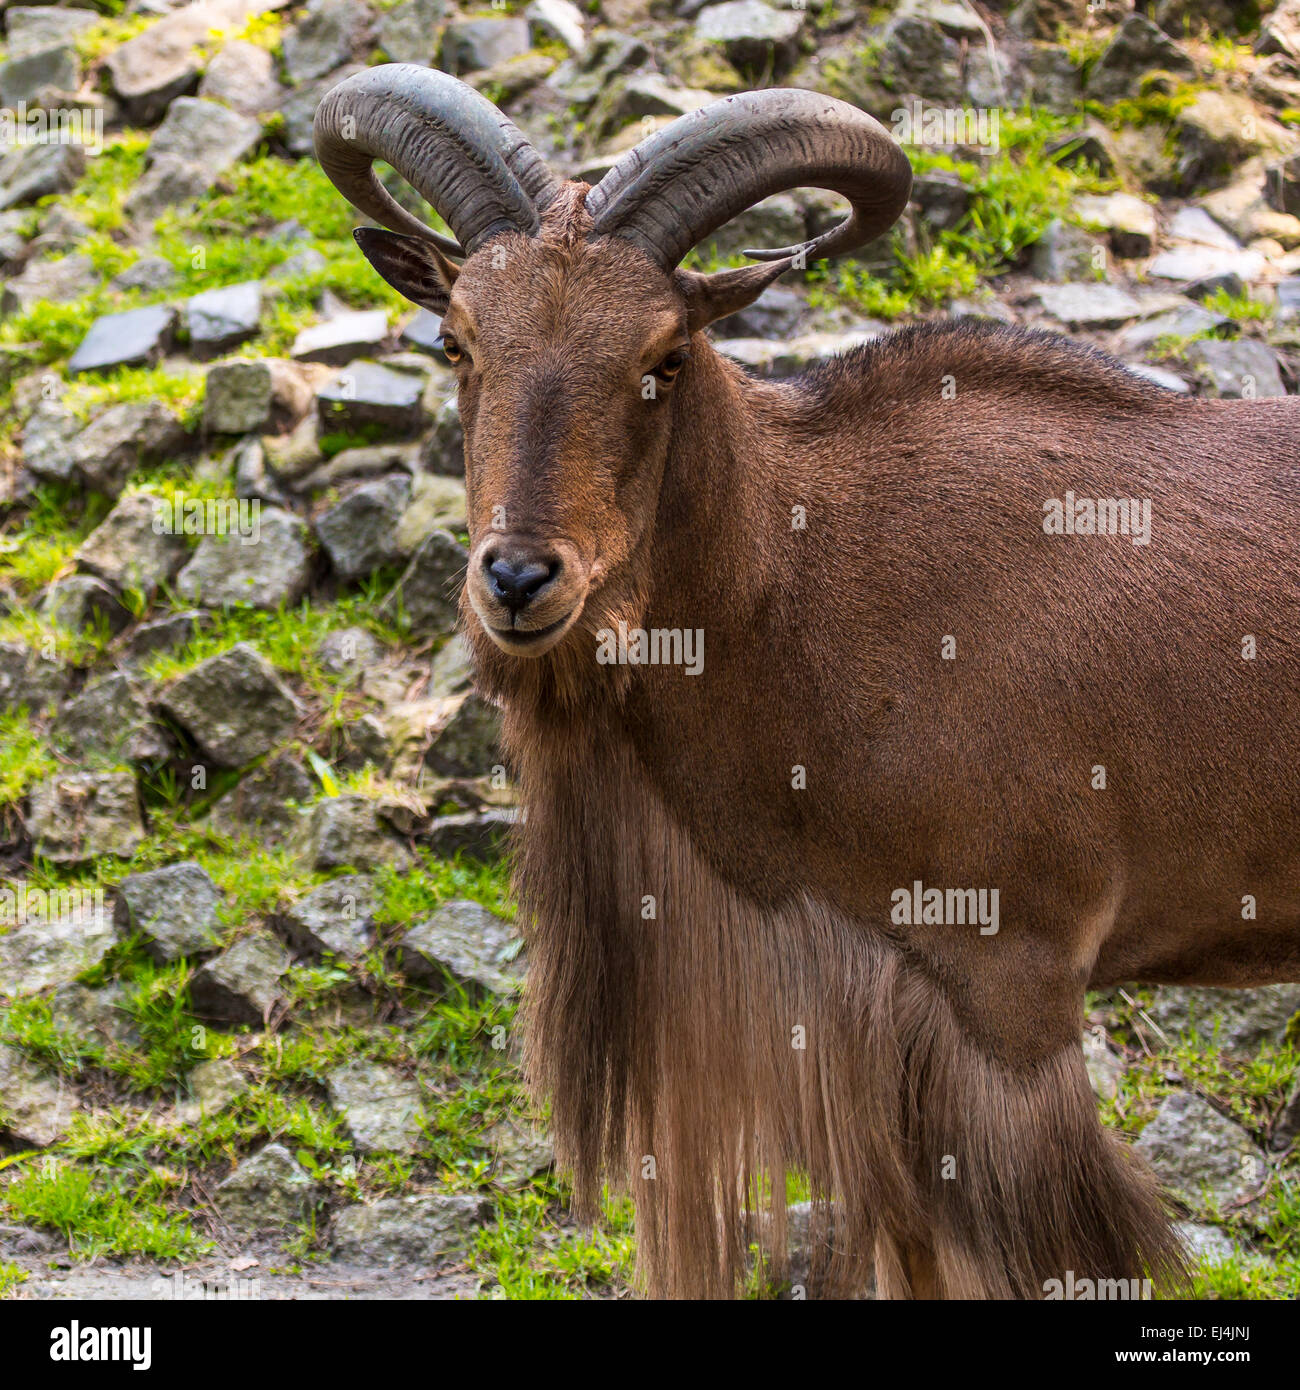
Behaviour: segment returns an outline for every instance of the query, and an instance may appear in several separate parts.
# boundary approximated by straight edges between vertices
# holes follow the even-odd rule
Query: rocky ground
[[[759,373],[782,376],[912,318],[980,314],[1086,337],[1174,391],[1240,396],[1294,392],[1300,379],[1300,6],[1168,0],[1156,4],[907,0],[893,6],[550,0],[455,9],[444,0],[97,1],[94,7],[3,5],[0,107],[102,118],[103,145],[11,144],[0,158],[0,1296],[248,1296],[609,1297],[629,1291],[633,1235],[625,1204],[614,1199],[594,1231],[570,1223],[548,1144],[519,1094],[514,1013],[523,970],[500,853],[516,809],[491,707],[477,697],[452,620],[466,543],[463,471],[452,376],[436,349],[436,321],[402,303],[363,263],[348,234],[354,219],[309,158],[311,116],[322,92],[369,61],[438,63],[500,102],[561,171],[594,180],[623,149],[675,116],[729,91],[776,83],[814,87],[854,101],[904,132],[892,112],[912,113],[916,199],[899,231],[855,257],[794,276],[715,331],[723,349]],[[1202,1262],[1197,1291],[1232,1298],[1300,1295],[1300,1059],[1295,1028],[1300,986],[1241,993],[1125,990],[1091,1000],[1086,1045],[1104,1120],[1135,1139],[1167,1183]],[[836,215],[831,199],[814,192],[770,198],[695,254],[699,266],[737,263],[740,247],[803,240]],[[977,116],[953,146],[923,116],[965,109]]]

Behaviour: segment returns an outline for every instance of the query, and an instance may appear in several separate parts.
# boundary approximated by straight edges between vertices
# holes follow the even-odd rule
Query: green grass
[[[999,149],[985,165],[953,153],[920,148],[908,150],[916,173],[938,172],[956,176],[972,191],[970,212],[957,227],[938,233],[932,241],[908,253],[900,233],[895,233],[893,260],[883,275],[873,275],[851,260],[813,264],[807,274],[813,307],[844,305],[869,316],[892,319],[924,311],[974,292],[982,279],[996,276],[1011,267],[1022,253],[1040,238],[1050,221],[1065,214],[1073,197],[1110,186],[1093,172],[1066,166],[1062,155],[1048,156],[1047,145],[1071,128],[1065,119],[1046,113],[1001,112]]]
[[[0,1209],[8,1218],[54,1229],[66,1237],[71,1253],[83,1258],[109,1253],[125,1255],[140,1254],[163,1260],[189,1259],[211,1246],[197,1235],[184,1216],[168,1208],[161,1199],[174,1187],[164,1174],[147,1173],[131,1177],[92,1173],[83,1167],[57,1162],[31,1164],[0,1193]]]
[[[25,795],[32,785],[55,774],[58,765],[41,730],[34,725],[22,708],[0,713],[0,813],[9,810]]]

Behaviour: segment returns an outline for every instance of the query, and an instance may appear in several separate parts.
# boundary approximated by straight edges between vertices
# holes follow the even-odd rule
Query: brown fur
[[[697,281],[660,272],[626,245],[586,239],[581,203],[573,191],[549,209],[541,238],[501,237],[464,264],[444,320],[473,354],[460,371],[473,549],[463,614],[485,687],[501,698],[527,812],[517,878],[529,949],[528,1066],[587,1210],[604,1178],[631,1179],[644,1275],[655,1294],[729,1295],[744,1265],[748,1207],[770,1198],[779,1235],[786,1171],[807,1173],[828,1228],[832,1288],[860,1286],[873,1262],[883,1293],[1039,1297],[1048,1278],[1176,1276],[1181,1257],[1148,1177],[1098,1121],[1079,1046],[1083,991],[1128,979],[1246,986],[1300,978],[1300,769],[1286,752],[1300,742],[1296,540],[1300,532],[1300,411],[1297,401],[1207,402],[1175,398],[1066,340],[994,326],[949,325],[898,332],[790,383],[755,382],[693,333],[686,370],[652,402],[636,389],[658,354],[707,313]],[[499,504],[513,545],[562,544],[565,563],[534,624],[567,623],[540,656],[515,656],[484,629],[499,622],[481,574]],[[1152,543],[1044,535],[1043,502],[1065,493],[1152,499]],[[594,634],[622,619],[637,627],[705,629],[705,671],[597,665]],[[913,883],[1001,890],[1001,931],[891,923],[891,892]],[[1258,898],[1259,920],[1241,920],[1242,895]],[[1258,659],[1241,660],[1244,634],[1257,636]],[[1107,790],[1091,789],[1094,765],[1107,767]]]

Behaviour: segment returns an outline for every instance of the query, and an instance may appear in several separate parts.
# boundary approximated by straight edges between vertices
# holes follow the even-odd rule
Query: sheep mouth
[[[570,609],[555,621],[535,629],[507,628],[485,625],[490,636],[503,650],[516,655],[533,655],[550,646],[561,636],[575,616],[576,609]]]

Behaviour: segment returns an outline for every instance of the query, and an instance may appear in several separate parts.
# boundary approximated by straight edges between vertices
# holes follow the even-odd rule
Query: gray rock
[[[285,936],[300,951],[315,955],[327,952],[350,961],[358,961],[374,944],[375,920],[375,892],[373,880],[367,875],[348,875],[330,880],[280,912],[278,923]]]
[[[289,754],[282,754],[246,774],[237,786],[218,800],[209,814],[207,825],[211,831],[235,839],[250,837],[269,847],[275,847],[283,843],[297,825],[297,807],[309,803],[317,788],[299,761]]]
[[[24,57],[62,41],[74,39],[76,35],[100,22],[99,17],[91,10],[58,8],[49,6],[9,6],[5,12],[5,27],[6,49],[11,58]]]
[[[428,435],[420,456],[421,468],[432,473],[459,478],[464,474],[463,431],[460,420],[458,402],[454,396],[444,402],[436,411],[433,428]]]
[[[172,613],[134,628],[121,651],[123,656],[130,663],[140,663],[157,654],[176,651],[191,642],[210,620],[211,616],[196,609]]]
[[[939,24],[922,16],[899,12],[887,25],[881,38],[882,45],[876,74],[866,75],[865,95],[885,97],[886,93],[921,97],[931,102],[957,104],[964,96],[960,43],[945,33]]]
[[[1203,1264],[1218,1265],[1232,1261],[1236,1255],[1236,1248],[1230,1237],[1220,1228],[1188,1221],[1176,1223],[1174,1229],[1185,1249],[1193,1261]]]
[[[163,763],[174,751],[165,731],[152,719],[144,690],[122,671],[114,671],[88,682],[81,692],[62,706],[55,728],[82,761],[151,765]]]
[[[512,926],[471,900],[454,900],[444,903],[430,919],[409,929],[400,941],[404,968],[411,978],[438,985],[446,973],[465,984],[474,983],[495,994],[506,996],[516,993],[522,985],[523,971],[518,959],[520,940]]]
[[[257,930],[238,940],[223,952],[200,967],[191,980],[191,995],[196,1015],[222,1024],[262,1024],[281,995],[281,982],[290,965],[290,959],[280,942],[267,931]]]
[[[309,408],[312,397],[311,388],[305,373],[297,364],[277,359],[257,358],[218,362],[208,369],[205,381],[204,428],[212,433],[242,434],[275,431],[293,426]]]
[[[427,692],[430,697],[442,697],[467,691],[472,684],[473,674],[471,655],[464,637],[459,633],[454,633],[439,650],[431,662],[429,683]]]
[[[412,481],[410,498],[398,522],[395,534],[395,545],[403,556],[413,553],[437,529],[458,533],[467,529],[467,497],[464,483],[460,479],[419,472]]]
[[[1197,92],[1191,104],[1180,111],[1175,119],[1173,138],[1178,151],[1175,169],[1177,186],[1180,191],[1193,192],[1203,188],[1215,188],[1227,183],[1240,165],[1260,148],[1260,139],[1255,132],[1259,124],[1259,113],[1249,97],[1237,93],[1208,89]]]
[[[146,255],[141,257],[115,276],[111,283],[113,288],[121,290],[140,290],[151,293],[169,288],[177,279],[177,272],[170,262],[159,256]]]
[[[1300,155],[1293,155],[1287,159],[1271,165],[1266,171],[1266,195],[1271,206],[1280,211],[1294,215],[1300,215]]]
[[[100,317],[95,321],[67,364],[68,375],[122,366],[139,366],[152,364],[159,360],[170,345],[176,321],[176,310],[169,305],[152,305]]]
[[[351,0],[310,0],[303,18],[286,33],[283,43],[284,64],[287,77],[294,85],[322,77],[352,57],[353,48],[362,40],[368,18],[367,9]]]
[[[60,1077],[47,1071],[16,1048],[0,1045],[0,1128],[18,1146],[43,1148],[55,1143],[65,1132],[78,1106],[76,1096]]]
[[[187,1075],[190,1099],[177,1107],[179,1118],[186,1123],[195,1123],[207,1116],[214,1115],[227,1108],[248,1090],[248,1083],[234,1062],[226,1058],[217,1058],[197,1064]]]
[[[636,68],[649,57],[649,49],[641,38],[612,29],[595,32],[583,53],[565,61],[550,77],[548,84],[565,102],[582,105],[592,102],[609,87],[613,78]]]
[[[1188,338],[1219,330],[1230,325],[1231,321],[1224,316],[1210,311],[1197,304],[1188,304],[1126,327],[1117,339],[1117,348],[1124,353],[1138,353],[1147,351],[1163,338]]]
[[[393,474],[383,478],[361,484],[316,520],[316,533],[336,573],[344,580],[359,579],[379,568],[400,563],[404,555],[397,542],[397,529],[410,495],[411,483],[407,474]]]
[[[379,427],[391,435],[400,437],[418,432],[426,422],[422,403],[423,381],[418,376],[362,360],[353,362],[341,373],[318,390],[317,398],[322,428],[329,431],[358,432],[370,426]]]
[[[572,54],[579,54],[584,51],[586,44],[582,11],[569,0],[532,0],[523,13],[528,26],[533,44],[546,39],[561,42]]]
[[[1203,339],[1189,344],[1185,352],[1185,359],[1204,384],[1207,395],[1234,398],[1279,397],[1287,394],[1274,352],[1265,344],[1255,339]]]
[[[215,180],[199,162],[174,154],[165,154],[155,157],[134,187],[126,202],[125,209],[132,222],[145,228],[171,209],[195,203],[211,189]]]
[[[432,354],[440,350],[442,316],[422,307],[412,319],[407,322],[401,330],[398,341],[404,346],[415,350]]]
[[[1125,1071],[1123,1060],[1110,1051],[1104,1040],[1099,1039],[1093,1032],[1085,1030],[1082,1037],[1082,1044],[1085,1064],[1093,1090],[1100,1099],[1112,1099],[1117,1095],[1120,1081]]]
[[[751,248],[781,247],[801,243],[808,238],[807,220],[802,206],[789,194],[778,194],[764,199],[732,220],[702,244],[705,248],[712,247],[718,256],[734,255]]]
[[[160,699],[160,706],[192,736],[204,753],[221,766],[240,767],[267,753],[291,732],[302,713],[292,693],[257,649],[241,642],[228,650],[205,660],[178,678]]]
[[[936,231],[950,230],[958,226],[968,213],[972,199],[971,189],[958,176],[941,173],[918,175],[913,182],[911,198],[917,205],[925,222]]]
[[[741,339],[719,340],[714,344],[717,349],[745,366],[759,377],[782,378],[799,374],[815,363],[838,356],[881,336],[882,328],[868,327],[845,333],[819,332],[805,334],[784,342],[771,342],[761,339]]]
[[[67,670],[55,661],[45,659],[41,652],[19,643],[0,642],[0,713],[23,706],[32,714],[38,713],[51,703],[62,698],[69,679]]]
[[[116,498],[138,468],[150,463],[169,460],[186,447],[187,436],[177,416],[157,400],[124,402],[111,406],[82,430],[70,444],[71,469],[92,489]]]
[[[42,616],[72,631],[81,631],[103,627],[110,633],[120,632],[131,620],[131,614],[107,586],[89,575],[74,575],[51,583],[44,592],[39,609]]]
[[[1126,259],[1144,257],[1151,254],[1158,231],[1155,210],[1151,205],[1136,196],[1120,192],[1098,197],[1078,198],[1074,205],[1075,215],[1084,223],[1107,232],[1112,250],[1118,256]]]
[[[152,599],[161,584],[169,582],[183,562],[187,552],[183,537],[155,527],[156,510],[154,497],[145,493],[129,493],[119,498],[110,512],[74,553],[78,568],[111,584],[120,591],[135,589]]]
[[[430,747],[425,760],[430,768],[444,776],[473,777],[487,775],[501,760],[499,745],[501,723],[499,709],[477,694],[469,693],[462,698],[459,705]]]
[[[140,932],[145,939],[146,950],[157,960],[171,961],[212,951],[219,946],[221,925],[216,911],[222,895],[205,870],[194,861],[185,861],[124,878],[118,885],[117,925],[122,933]]]
[[[1162,252],[1150,263],[1149,272],[1152,277],[1180,281],[1189,281],[1230,273],[1238,275],[1243,281],[1251,282],[1260,278],[1265,269],[1264,259],[1258,252],[1225,250],[1202,245],[1181,244]]]
[[[1273,1126],[1270,1142],[1270,1147],[1278,1151],[1287,1149],[1300,1135],[1300,1083],[1296,1083],[1293,1087]]]
[[[0,158],[0,210],[28,205],[42,198],[69,191],[81,177],[85,168],[85,151],[79,144],[38,144],[20,146]]]
[[[68,93],[77,91],[81,81],[80,65],[75,48],[67,43],[55,43],[0,64],[0,105],[11,111],[23,104],[34,107],[54,104],[48,98],[48,92]]]
[[[33,841],[33,852],[58,864],[82,864],[103,855],[129,858],[144,838],[135,778],[127,772],[68,772],[38,784],[31,791],[27,827]]]
[[[262,311],[262,292],[260,282],[252,281],[227,286],[203,292],[191,298],[185,306],[185,321],[189,332],[191,348],[195,355],[212,356],[224,352],[256,335]]]
[[[534,1177],[551,1169],[555,1161],[554,1149],[549,1139],[525,1121],[504,1120],[492,1126],[481,1135],[480,1141],[494,1152],[496,1181],[512,1185],[526,1183]]]
[[[623,84],[616,103],[611,113],[611,128],[630,119],[665,116],[674,117],[689,113],[717,99],[717,93],[679,86],[657,73],[639,73],[628,77]]]
[[[304,814],[295,835],[295,844],[300,846],[304,857],[314,870],[322,872],[338,868],[368,871],[386,865],[405,867],[410,861],[410,855],[381,816],[379,805],[371,799],[357,795],[341,795],[320,800]]]
[[[1048,312],[1071,327],[1116,327],[1140,315],[1142,311],[1140,303],[1128,292],[1116,285],[1104,282],[1092,282],[1045,286],[1038,291],[1038,298]]]
[[[804,11],[774,8],[761,0],[725,0],[706,9],[695,23],[694,35],[698,41],[720,44],[729,62],[743,72],[770,71],[778,75],[788,70],[797,58],[806,16]]]
[[[360,627],[351,627],[328,633],[319,643],[316,650],[317,657],[326,672],[337,677],[353,677],[380,662],[384,656],[384,646],[367,630]]]
[[[200,165],[214,179],[255,147],[260,137],[260,126],[256,120],[232,111],[218,103],[200,98],[181,97],[170,103],[166,116],[151,138],[147,153],[150,160],[169,155],[183,157]]]
[[[1282,1044],[1290,1021],[1300,1010],[1300,985],[1285,984],[1248,989],[1227,989],[1171,986],[1158,989],[1147,1013],[1159,1028],[1173,1039],[1187,1034],[1206,1040],[1215,1038],[1221,1047],[1231,1052],[1253,1054],[1264,1043]]]
[[[111,909],[101,900],[92,896],[56,905],[57,911],[51,916],[30,916],[0,935],[0,996],[15,998],[40,992],[50,986],[67,984],[97,965],[117,940]]]
[[[1222,226],[1203,208],[1189,205],[1178,210],[1170,220],[1168,227],[1168,236],[1175,240],[1190,241],[1228,251],[1238,251],[1242,249],[1236,238]]]
[[[283,1145],[273,1142],[242,1163],[216,1188],[215,1199],[223,1219],[238,1230],[283,1229],[302,1219],[311,1211],[316,1199],[315,1182]]]
[[[343,1117],[349,1133],[358,1151],[364,1154],[385,1152],[412,1153],[419,1145],[422,1130],[423,1096],[418,1082],[380,1064],[359,1060],[333,1071],[325,1078],[332,1105]]]
[[[362,353],[380,349],[388,338],[387,316],[383,310],[342,312],[319,324],[302,330],[297,336],[290,354],[297,361],[322,363],[341,366],[354,361]]]
[[[1114,102],[1132,95],[1138,88],[1140,78],[1151,70],[1165,71],[1175,76],[1189,79],[1195,77],[1195,67],[1190,58],[1158,26],[1141,14],[1132,13],[1120,24],[1107,47],[1092,67],[1087,82],[1087,93],[1090,98],[1104,102]]]
[[[451,74],[460,75],[492,67],[499,63],[528,52],[531,46],[528,23],[521,17],[508,16],[488,18],[454,19],[447,25],[443,35],[440,65]]]
[[[211,31],[227,32],[239,30],[252,14],[281,7],[281,0],[202,0],[165,14],[138,35],[112,50],[106,64],[114,92],[122,102],[132,123],[145,126],[153,125],[168,109],[174,98],[195,88],[204,60],[201,50],[211,44]]]
[[[1094,283],[1093,276],[1100,243],[1081,228],[1054,218],[1044,229],[1037,242],[1032,246],[1030,256],[1030,271],[1037,279],[1052,282],[1082,282],[1086,285]]]
[[[51,1021],[60,1032],[85,1040],[101,1041],[137,1048],[141,1040],[132,1014],[127,1006],[127,992],[120,980],[92,989],[74,981],[61,985],[50,998]]]
[[[460,590],[463,584],[469,552],[447,531],[436,530],[419,547],[399,581],[383,601],[383,608],[394,616],[402,615],[414,636],[440,636],[451,630],[455,623]]]
[[[22,460],[24,467],[38,477],[58,482],[70,482],[75,475],[76,463],[70,446],[83,427],[78,418],[58,400],[41,400],[33,410],[22,431]]]
[[[206,535],[177,579],[177,592],[184,598],[210,608],[241,604],[271,610],[295,603],[306,589],[312,568],[307,524],[293,514],[274,507],[260,507],[255,536]]]
[[[27,312],[40,302],[65,303],[79,298],[95,285],[98,279],[93,263],[88,256],[73,254],[56,259],[31,261],[20,274],[5,283],[0,299],[0,312],[11,315]]]
[[[788,339],[796,335],[809,314],[809,304],[799,293],[782,286],[773,286],[754,303],[717,321],[714,330],[720,338],[737,338],[752,337],[774,339]]]
[[[377,34],[380,46],[390,61],[428,66],[432,64],[437,44],[437,26],[447,9],[446,0],[402,0],[385,10],[379,16]]]
[[[1300,7],[1295,0],[1284,0],[1261,26],[1254,47],[1256,53],[1262,55],[1282,55],[1291,59],[1300,59]]]
[[[1088,0],[1021,0],[1009,14],[1008,25],[1012,32],[1025,38],[1055,43],[1063,25],[1067,29],[1083,29],[1088,16]]]
[[[1265,1160],[1249,1136],[1240,1126],[1222,1116],[1198,1095],[1180,1090],[1168,1096],[1134,1145],[1135,1151],[1150,1162],[1161,1182],[1189,1209],[1200,1211],[1205,1203],[1218,1208],[1242,1199],[1259,1188],[1266,1174]]]
[[[436,857],[451,859],[459,855],[486,863],[501,861],[507,852],[518,822],[518,812],[514,809],[489,809],[481,811],[461,812],[435,817],[420,839]]]
[[[476,1194],[426,1194],[379,1200],[375,1204],[347,1207],[334,1218],[332,1248],[337,1259],[369,1265],[428,1265],[471,1244],[475,1230],[489,1217],[488,1200]]]
[[[199,87],[199,97],[220,102],[245,115],[254,116],[273,111],[278,107],[283,94],[275,75],[274,59],[269,51],[257,44],[237,40],[226,43],[208,64]]]

